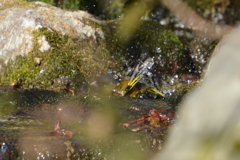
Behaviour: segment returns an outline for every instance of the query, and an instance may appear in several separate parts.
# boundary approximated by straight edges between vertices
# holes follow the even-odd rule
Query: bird
[[[130,97],[136,97],[140,95],[140,94],[144,94],[145,92],[149,92],[156,95],[161,95],[159,96],[165,97],[165,95],[164,94],[160,92],[160,88],[154,77],[153,68],[155,62],[154,61],[154,57],[149,57],[139,61],[134,67],[128,67],[127,71],[125,75],[120,81],[117,86],[113,89],[113,95],[118,96],[123,96],[127,95]]]

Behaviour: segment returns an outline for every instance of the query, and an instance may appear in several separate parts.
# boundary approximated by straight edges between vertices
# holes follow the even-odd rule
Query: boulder
[[[57,82],[67,79],[68,82],[81,79],[80,82],[85,80],[90,81],[99,73],[103,73],[107,71],[107,64],[109,53],[106,49],[105,38],[104,28],[106,29],[107,25],[105,22],[98,19],[85,11],[71,11],[63,10],[41,2],[30,2],[11,0],[13,1],[8,1],[0,2],[0,32],[1,36],[0,41],[0,75],[2,76],[1,81],[2,84],[9,84],[20,79],[27,86],[32,84],[36,85],[40,84],[43,86],[51,86]],[[53,74],[52,78],[48,77]]]

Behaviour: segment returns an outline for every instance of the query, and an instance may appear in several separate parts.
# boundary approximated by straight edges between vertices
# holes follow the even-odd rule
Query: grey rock
[[[0,58],[3,62],[7,63],[9,59],[13,59],[19,55],[26,55],[32,50],[33,46],[33,38],[32,31],[45,27],[51,30],[58,31],[64,35],[68,35],[72,37],[76,37],[79,39],[92,39],[96,41],[99,38],[104,39],[104,34],[101,28],[95,28],[91,26],[89,22],[91,21],[95,23],[104,24],[105,22],[99,20],[90,14],[84,11],[68,11],[57,8],[46,4],[41,2],[33,2],[28,5],[23,7],[12,7],[3,9],[5,4],[0,2]],[[37,40],[40,46],[39,50],[42,52],[47,51],[50,47],[45,37],[42,37]]]

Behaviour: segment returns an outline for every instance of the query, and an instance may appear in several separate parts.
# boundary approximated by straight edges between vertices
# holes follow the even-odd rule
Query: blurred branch
[[[196,34],[215,39],[220,39],[225,35],[229,33],[233,28],[233,27],[226,25],[215,24],[206,20],[201,17],[185,3],[181,0],[161,0],[164,5],[173,13],[179,18],[180,18],[185,25],[192,29]]]
[[[187,95],[182,103],[179,107],[178,114],[180,118],[175,123],[174,127],[169,132],[168,138],[163,149],[153,160],[157,160],[161,159],[166,160],[190,160],[194,159],[209,160],[235,160],[240,159],[239,148],[236,143],[239,145],[239,141],[240,119],[239,115],[240,93],[240,85],[239,76],[240,60],[239,47],[240,43],[239,39],[240,35],[240,31],[238,27],[220,41],[211,60],[210,65],[207,70],[207,73],[204,80],[201,84],[201,87],[197,87]]]
[[[120,19],[120,24],[117,31],[117,35],[120,41],[120,42],[124,43],[128,41],[131,36],[133,35],[136,30],[141,24],[143,21],[141,20],[144,15],[146,15],[146,12],[152,9],[152,3],[146,2],[138,2],[140,3],[135,3],[129,6],[126,10],[126,14],[125,14],[123,19],[121,21]]]

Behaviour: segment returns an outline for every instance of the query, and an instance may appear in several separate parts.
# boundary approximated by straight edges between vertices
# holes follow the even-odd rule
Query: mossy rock
[[[34,46],[31,52],[24,56],[18,56],[15,61],[10,60],[7,65],[3,68],[3,71],[0,82],[3,84],[10,85],[12,82],[21,80],[23,86],[27,88],[34,84],[37,88],[41,88],[48,89],[57,88],[64,85],[69,82],[73,83],[74,86],[80,86],[87,82],[92,81],[99,73],[106,72],[107,68],[106,66],[106,62],[108,58],[108,53],[104,48],[106,43],[102,42],[96,43],[90,40],[83,40],[73,39],[70,37],[49,29],[47,28],[43,28],[41,29],[32,31],[34,42]],[[47,47],[41,49],[43,43],[39,43],[39,40],[45,40],[47,44]]]
[[[0,14],[3,15],[1,19],[1,28],[0,32],[5,40],[1,43],[0,72],[0,85],[10,85],[14,82],[21,82],[24,88],[30,88],[34,85],[36,88],[43,89],[57,89],[64,86],[70,82],[73,87],[79,87],[87,84],[93,82],[97,75],[107,73],[110,55],[107,46],[103,29],[108,24],[104,22],[84,11],[75,11],[75,12],[63,10],[41,2],[31,2],[11,0],[7,2],[2,3],[2,8],[0,7]],[[15,21],[16,17],[19,21]]]
[[[180,67],[178,68],[183,68],[186,64],[186,58],[184,57],[183,50],[183,45],[180,41],[179,39],[173,32],[162,27],[156,22],[152,21],[145,21],[136,31],[134,35],[130,40],[126,46],[126,51],[125,49],[127,59],[138,59],[142,56],[155,57],[155,59],[157,66],[157,70],[161,72],[162,73],[171,73],[173,69],[175,63],[177,63]]]
[[[175,61],[180,67],[178,68],[186,68],[187,62],[185,55],[183,54],[183,50],[184,46],[176,35],[171,31],[163,27],[154,21],[150,20],[148,21],[144,21],[140,27],[136,29],[135,33],[132,37],[128,37],[125,41],[125,44],[121,43],[117,34],[113,34],[110,36],[106,37],[107,43],[112,44],[108,46],[108,50],[111,52],[111,56],[117,61],[118,68],[122,67],[126,62],[131,65],[131,64],[135,64],[137,60],[142,59],[146,57],[155,57],[157,70],[163,73],[170,73],[173,69]],[[114,28],[112,32],[115,32]]]

